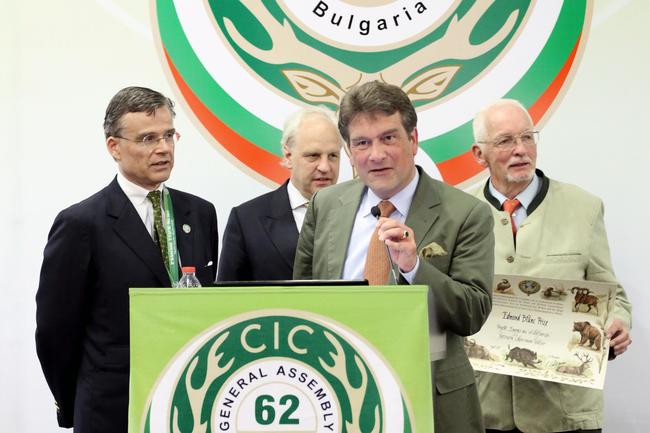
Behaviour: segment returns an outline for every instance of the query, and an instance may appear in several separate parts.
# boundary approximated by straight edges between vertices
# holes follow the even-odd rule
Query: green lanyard
[[[167,188],[163,188],[163,206],[165,213],[165,231],[167,235],[167,251],[169,267],[167,270],[171,283],[172,287],[176,286],[179,280],[178,259],[178,252],[176,240],[175,223],[173,209],[170,194]]]

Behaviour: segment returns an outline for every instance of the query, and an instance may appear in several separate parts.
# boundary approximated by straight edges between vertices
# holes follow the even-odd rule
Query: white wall
[[[544,129],[540,146],[538,164],[551,176],[577,184],[601,197],[606,205],[605,216],[614,268],[633,305],[633,344],[626,354],[609,364],[605,389],[606,431],[616,433],[649,431],[650,414],[647,408],[647,390],[650,384],[647,373],[650,340],[648,323],[643,319],[650,306],[646,271],[650,270],[650,256],[647,251],[650,240],[650,206],[647,189],[650,158],[650,140],[647,135],[650,118],[650,56],[647,46],[650,36],[650,2],[642,0],[630,1],[597,1],[588,44],[578,72],[563,101]]]
[[[179,99],[165,77],[151,37],[149,15],[151,5],[147,1],[107,0],[69,0],[60,3],[41,0],[20,3],[9,0],[2,2],[0,18],[0,185],[0,267],[6,283],[0,284],[0,430],[15,432],[57,432],[52,399],[39,367],[34,348],[34,300],[43,249],[51,223],[59,210],[88,196],[108,183],[115,172],[115,165],[104,148],[101,124],[106,104],[115,91],[127,85],[146,85]],[[603,197],[606,205],[606,221],[615,269],[634,304],[633,348],[609,366],[606,389],[606,430],[610,432],[645,432],[650,419],[645,392],[650,385],[644,361],[648,359],[648,326],[641,320],[649,305],[643,272],[648,268],[650,205],[645,187],[650,155],[646,123],[649,119],[650,63],[646,41],[650,40],[650,3],[643,0],[597,0],[592,29],[582,63],[562,102],[543,129],[538,164],[549,176],[579,185]],[[231,207],[269,189],[246,175],[206,141],[186,112],[180,107],[175,125],[184,135],[176,150],[176,166],[169,184],[204,197],[216,205],[222,228]]]

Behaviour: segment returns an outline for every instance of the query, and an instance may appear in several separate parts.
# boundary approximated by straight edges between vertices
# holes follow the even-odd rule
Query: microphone
[[[398,280],[397,275],[395,271],[395,266],[392,259],[388,246],[384,244],[385,245],[390,265],[390,269],[396,285],[400,281]],[[371,215],[377,219],[377,220],[381,217],[381,212],[378,206],[374,205],[371,209]]]

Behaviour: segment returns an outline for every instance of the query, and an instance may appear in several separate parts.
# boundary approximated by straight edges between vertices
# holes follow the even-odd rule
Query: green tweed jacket
[[[434,417],[436,433],[484,433],[483,425],[473,372],[463,348],[463,337],[478,332],[491,310],[490,288],[493,276],[494,253],[493,222],[488,206],[470,195],[431,178],[418,167],[420,178],[405,223],[413,230],[421,263],[412,283],[428,285],[433,292],[434,306],[430,314],[447,336],[447,353],[445,358],[434,362]],[[323,189],[315,195],[309,208],[300,234],[294,266],[294,279],[341,279],[349,241],[357,210],[366,188],[360,180],[354,180]]]

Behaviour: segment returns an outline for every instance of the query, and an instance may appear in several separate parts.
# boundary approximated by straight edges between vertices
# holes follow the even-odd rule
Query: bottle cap
[[[195,267],[193,266],[184,266],[186,267],[182,267],[181,269],[183,273],[195,273]]]

